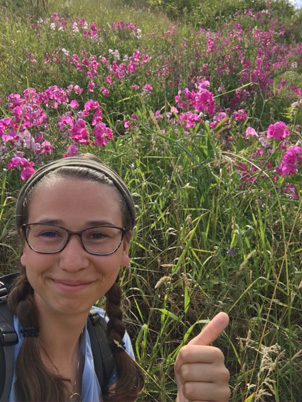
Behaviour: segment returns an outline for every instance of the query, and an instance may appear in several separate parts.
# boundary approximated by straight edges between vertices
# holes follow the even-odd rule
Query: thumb
[[[188,345],[209,345],[219,337],[219,336],[224,330],[227,326],[229,322],[229,318],[227,314],[223,312],[220,312],[214,317],[200,333],[199,335],[198,335],[189,342]]]

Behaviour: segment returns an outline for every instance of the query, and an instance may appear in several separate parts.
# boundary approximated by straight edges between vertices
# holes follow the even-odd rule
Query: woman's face
[[[129,244],[125,238],[121,245],[113,255],[99,256],[89,254],[83,249],[79,236],[74,235],[70,237],[68,244],[62,251],[55,254],[40,254],[30,249],[25,241],[21,258],[22,265],[26,267],[26,273],[29,281],[34,290],[34,294],[38,309],[40,313],[74,314],[83,313],[87,314],[91,306],[110,289],[117,277],[120,267],[129,265],[128,248]],[[106,185],[80,179],[66,178],[57,178],[57,179],[40,184],[34,192],[29,208],[29,214],[28,223],[50,223],[61,226],[72,231],[80,231],[99,224],[104,224],[122,227],[122,220],[120,202],[114,189]]]

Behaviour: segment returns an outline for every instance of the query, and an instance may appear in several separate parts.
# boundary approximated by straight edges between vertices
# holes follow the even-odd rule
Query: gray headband
[[[65,158],[51,162],[37,170],[26,182],[19,194],[16,207],[16,222],[17,228],[20,228],[23,223],[24,211],[24,200],[32,188],[44,177],[51,172],[63,167],[75,166],[76,167],[84,167],[101,173],[111,180],[125,201],[131,218],[132,228],[135,223],[135,206],[131,195],[125,183],[116,172],[100,161],[100,162],[88,158],[75,156],[76,157]]]

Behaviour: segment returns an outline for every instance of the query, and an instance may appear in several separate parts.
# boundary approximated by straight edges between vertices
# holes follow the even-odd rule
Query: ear
[[[25,267],[26,265],[26,256],[25,247],[26,243],[24,237],[24,235],[21,229],[20,230],[20,235],[22,242],[22,253],[20,259],[21,265]]]
[[[25,267],[26,267],[26,254],[24,246],[22,252],[20,259],[21,265]]]
[[[123,248],[123,252],[121,260],[121,267],[126,267],[128,266],[130,262],[129,251],[129,246],[130,240],[132,237],[132,231],[128,231],[125,236],[123,242],[122,246]]]

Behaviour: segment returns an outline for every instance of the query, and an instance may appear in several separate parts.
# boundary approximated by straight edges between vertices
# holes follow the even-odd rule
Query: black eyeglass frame
[[[86,229],[79,231],[72,231],[63,227],[59,225],[48,224],[46,223],[40,222],[38,223],[31,223],[23,224],[21,227],[26,242],[31,250],[40,254],[55,254],[63,251],[69,242],[71,236],[75,235],[79,236],[81,243],[82,247],[84,251],[91,255],[102,256],[108,256],[114,254],[118,250],[121,245],[124,238],[127,232],[125,228],[109,225],[102,225],[90,227]],[[39,251],[33,248],[30,244],[28,240],[28,233],[27,228],[31,226],[37,226],[39,225],[44,225],[57,228],[63,229],[67,233],[67,237],[66,242],[61,249],[51,252],[45,252]],[[108,228],[119,229],[121,232],[121,240],[113,251],[108,253],[97,253],[91,252],[86,249],[82,238],[82,234],[87,231],[96,228]]]

